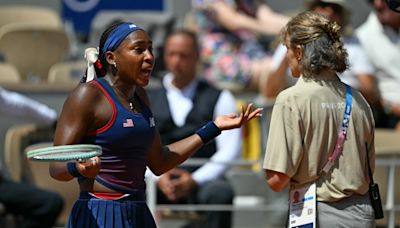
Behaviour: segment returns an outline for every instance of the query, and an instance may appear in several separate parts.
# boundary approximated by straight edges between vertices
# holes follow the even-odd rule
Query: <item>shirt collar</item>
[[[174,77],[172,73],[168,73],[164,76],[163,81],[163,85],[167,91],[168,92],[172,92],[172,91],[181,93],[182,95],[191,99],[194,97],[196,88],[198,84],[198,80],[196,79],[195,79],[185,87],[183,89],[179,89],[172,84],[173,77]]]

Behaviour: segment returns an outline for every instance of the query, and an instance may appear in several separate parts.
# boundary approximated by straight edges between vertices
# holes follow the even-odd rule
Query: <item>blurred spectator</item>
[[[342,28],[341,32],[344,38],[344,47],[347,49],[349,61],[349,69],[339,75],[342,81],[356,89],[360,90],[370,104],[375,104],[377,101],[379,96],[374,77],[373,75],[374,71],[365,52],[356,37],[352,33],[348,23],[349,21],[349,11],[344,0],[314,0],[306,2],[306,8],[326,16],[331,20],[339,24]],[[274,53],[271,68],[271,72],[266,81],[265,98],[272,99],[276,97],[278,93],[287,87],[292,86],[295,82],[297,80],[290,76],[290,72],[288,70],[288,63],[285,57],[286,53],[286,48],[281,44]]]
[[[149,94],[150,100],[153,105],[153,111],[163,144],[168,144],[186,137],[196,129],[204,125],[209,119],[219,115],[236,112],[235,100],[232,94],[226,90],[222,91],[215,88],[203,80],[198,79],[197,65],[199,58],[197,38],[194,33],[184,30],[172,32],[165,42],[164,61],[169,72],[164,76],[161,88],[152,90]],[[157,184],[159,190],[158,203],[189,203],[212,204],[232,204],[233,198],[233,191],[228,181],[224,179],[224,173],[229,168],[229,164],[224,164],[220,162],[229,162],[239,158],[241,149],[241,133],[240,128],[225,132],[199,150],[193,157],[198,158],[209,158],[216,163],[208,162],[199,167],[187,167],[175,168],[160,177]],[[208,211],[205,220],[195,222],[184,227],[199,227],[222,228],[231,226],[231,211]]]
[[[63,201],[62,197],[55,193],[46,190],[35,188],[37,187],[24,183],[15,182],[12,180],[7,178],[4,172],[0,171],[0,202],[4,205],[6,212],[15,215],[18,220],[17,227],[42,228],[52,228],[63,208]],[[0,87],[0,112],[19,117],[33,120],[37,122],[51,125],[56,121],[57,113],[52,109],[43,104],[17,93],[6,90]]]
[[[201,60],[203,64],[204,71],[204,75],[209,82],[220,87],[240,90],[245,89],[259,90],[265,88],[263,78],[268,70],[270,59],[268,52],[268,47],[263,46],[259,41],[257,36],[276,36],[288,20],[286,16],[276,13],[267,5],[263,1],[255,0],[248,1],[242,0],[193,0],[192,3],[194,10],[193,14],[195,31],[198,33],[201,47]]]
[[[9,115],[18,116],[36,121],[36,122],[46,124],[52,124],[56,121],[57,117],[56,111],[43,104],[40,103],[27,97],[15,92],[9,91],[1,87],[0,88],[0,113],[9,114]]]
[[[374,67],[379,89],[382,97],[379,101],[379,106],[374,111],[376,118],[376,126],[380,127],[395,128],[400,130],[399,117],[400,119],[400,52],[400,14],[390,9],[384,0],[369,0],[374,9],[369,15],[366,21],[356,30],[356,34],[360,41]]]
[[[387,3],[390,9],[396,12],[400,13],[400,1],[396,0],[387,0]]]

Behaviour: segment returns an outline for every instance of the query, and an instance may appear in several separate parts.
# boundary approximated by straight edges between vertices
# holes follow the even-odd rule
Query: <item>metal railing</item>
[[[147,203],[149,208],[151,212],[155,215],[156,210],[165,210],[167,209],[179,211],[204,211],[211,210],[215,211],[224,210],[238,210],[249,209],[249,206],[240,207],[242,206],[228,205],[192,204],[183,205],[163,204],[158,204],[156,199],[157,195],[157,189],[155,179],[150,175],[146,177],[146,181],[147,189],[146,187]],[[193,158],[184,162],[181,166],[199,166],[211,161],[212,163],[227,164],[233,166],[246,166],[250,167],[254,165],[260,165],[262,161],[254,161],[240,160],[227,162],[225,161],[212,160],[208,159],[197,158]],[[267,210],[269,207],[260,207],[259,210]],[[275,208],[271,208],[272,211]]]
[[[387,222],[388,220],[387,227],[390,228],[395,228],[396,224],[396,212],[400,210],[400,205],[396,204],[395,199],[395,194],[396,194],[395,190],[396,176],[395,178],[396,167],[400,167],[400,157],[397,158],[385,159],[380,158],[376,160],[376,166],[383,166],[387,167],[387,175],[386,198],[386,203],[382,202],[384,210],[388,213],[388,215]]]
[[[169,210],[178,211],[238,211],[242,210],[253,211],[265,211],[288,210],[284,203],[282,204],[282,208],[277,208],[277,205],[270,205],[266,204],[258,205],[239,205],[231,204],[233,205],[205,204],[187,204],[183,205],[165,204],[157,204],[156,198],[157,194],[156,184],[154,178],[146,178],[147,186],[147,203],[154,216],[157,211]],[[400,166],[400,156],[397,158],[378,158],[376,161],[376,166],[382,166],[387,167],[387,174],[386,197],[386,201],[382,202],[384,210],[387,212],[387,228],[395,228],[396,224],[396,212],[400,211],[400,205],[396,204],[395,199],[395,183],[396,179],[395,174],[396,168]],[[237,161],[228,162],[216,161],[212,161],[210,162],[222,163],[234,166],[246,166],[250,167],[254,165],[261,165],[261,161],[255,161],[239,160]],[[181,165],[188,166],[198,166],[211,161],[208,159],[189,159]],[[383,189],[383,186],[379,186]]]

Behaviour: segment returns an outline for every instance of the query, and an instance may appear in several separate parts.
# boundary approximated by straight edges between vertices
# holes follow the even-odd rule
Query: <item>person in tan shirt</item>
[[[374,119],[369,105],[359,91],[352,89],[352,105],[344,148],[334,165],[324,177],[320,176],[321,171],[335,147],[338,133],[341,129],[345,106],[346,86],[337,75],[347,69],[347,52],[343,47],[343,43],[339,34],[340,26],[321,15],[313,12],[305,12],[298,15],[288,22],[284,30],[282,39],[287,49],[286,56],[293,76],[299,79],[294,86],[283,91],[277,97],[272,114],[269,134],[263,167],[265,169],[267,184],[275,191],[281,191],[287,187],[294,189],[310,183],[316,182],[317,210],[317,223],[322,227],[375,227],[374,214],[368,196],[368,160],[373,171],[375,155],[374,144]]]

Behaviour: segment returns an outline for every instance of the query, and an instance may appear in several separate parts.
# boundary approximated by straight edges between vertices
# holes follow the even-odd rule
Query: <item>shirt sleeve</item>
[[[287,51],[286,47],[282,44],[280,44],[275,50],[272,57],[272,62],[271,67],[273,71],[277,70],[279,66],[280,66],[286,55],[286,51]]]
[[[293,106],[281,100],[283,100],[278,97],[274,105],[270,122],[270,126],[263,166],[264,169],[283,173],[290,177],[292,177],[296,172],[300,164],[303,153],[302,144],[303,143],[301,129],[302,127],[301,120],[297,111]]]
[[[194,172],[192,176],[196,183],[200,185],[204,184],[206,182],[214,180],[222,176],[225,172],[230,166],[227,162],[233,161],[241,156],[242,137],[241,133],[241,129],[231,129],[233,130],[223,131],[216,139],[216,146],[217,150],[214,154],[210,159],[211,161],[206,163]],[[228,91],[224,89],[221,93],[216,104],[214,111],[214,116],[224,115],[237,112],[236,104],[234,96]]]
[[[56,111],[41,103],[32,99],[22,95],[15,92],[8,91],[0,87],[0,112],[19,117],[27,118],[40,123],[49,124],[53,123],[57,118],[57,113]]]
[[[351,45],[348,50],[349,54],[349,61],[351,68],[350,70],[355,74],[357,75],[362,74],[367,74],[371,75],[374,74],[374,69],[371,63],[368,58],[366,53],[363,49],[359,43],[354,43],[356,44]]]

